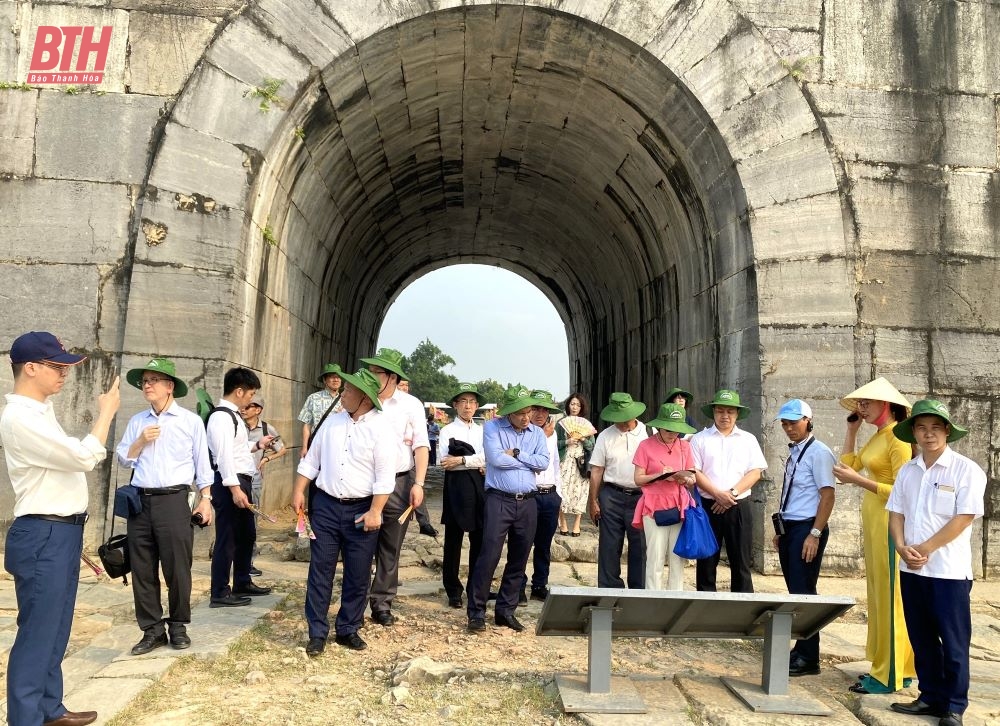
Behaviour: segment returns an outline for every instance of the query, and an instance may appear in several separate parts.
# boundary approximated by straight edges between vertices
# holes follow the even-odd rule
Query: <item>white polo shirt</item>
[[[397,440],[387,417],[373,408],[356,421],[345,411],[330,415],[316,433],[315,439],[311,441],[307,454],[298,464],[297,473],[315,480],[318,488],[336,498],[362,498],[374,495],[391,494],[395,486]]]
[[[972,514],[976,518],[983,517],[986,475],[982,468],[970,459],[954,451],[949,447],[929,469],[920,455],[905,463],[900,470],[887,503],[886,510],[904,515],[904,541],[906,545],[918,545],[933,536],[955,516],[961,514]],[[899,571],[942,579],[973,580],[971,544],[972,527],[968,526],[954,540],[932,553],[922,568],[911,570],[903,559],[899,557]]]
[[[612,425],[601,431],[596,440],[590,461],[591,466],[604,467],[603,481],[627,488],[635,488],[634,476],[635,468],[632,462],[639,443],[647,438],[647,432],[644,424],[638,421],[636,427],[626,433]]]
[[[754,469],[767,469],[767,463],[756,437],[735,425],[729,436],[723,435],[714,425],[693,435],[690,442],[696,469],[704,474],[717,488],[728,490],[734,487],[745,474]],[[751,495],[752,487],[739,495],[738,499],[743,500]],[[707,498],[712,497],[699,487],[701,494]]]

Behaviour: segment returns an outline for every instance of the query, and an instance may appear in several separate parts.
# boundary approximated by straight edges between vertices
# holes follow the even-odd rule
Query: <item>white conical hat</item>
[[[908,409],[912,408],[912,404],[890,383],[882,376],[857,389],[840,400],[840,404],[846,409],[853,412],[857,410],[856,400],[861,399],[868,399],[888,402],[901,405]]]

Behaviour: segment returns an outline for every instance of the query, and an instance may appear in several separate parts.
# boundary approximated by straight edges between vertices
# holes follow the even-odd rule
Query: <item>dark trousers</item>
[[[160,587],[160,568],[161,566],[168,591],[168,623],[172,629],[191,621],[190,599],[192,583],[191,573],[193,554],[193,529],[186,491],[177,491],[169,494],[141,496],[142,511],[128,519],[127,530],[136,618],[139,627],[156,635],[164,634],[164,623]]]
[[[537,522],[532,554],[533,572],[531,579],[531,591],[544,591],[547,586],[550,571],[551,557],[551,544],[558,526],[558,519],[562,500],[558,493],[554,490],[546,494],[538,494],[535,498],[537,505]],[[527,582],[526,573],[520,590],[524,593]]]
[[[778,538],[778,550],[779,560],[787,589],[790,594],[816,595],[818,578],[820,574],[822,559],[829,536],[829,528],[824,528],[820,538],[816,555],[812,561],[807,563],[802,557],[803,545],[815,523],[815,518],[806,520],[794,521],[784,520],[786,533]],[[819,659],[820,633],[816,632],[811,638],[796,641],[791,654],[796,655],[811,664],[817,664]]]
[[[916,670],[919,681],[920,700],[934,708],[949,712],[963,714],[967,707],[970,676],[969,666],[971,634],[970,596],[972,580],[956,580],[928,577],[900,571],[900,589],[907,630],[914,653]]]
[[[401,525],[397,519],[409,505],[411,488],[414,480],[413,471],[397,474],[394,490],[383,509],[383,523],[378,533],[375,560],[376,568],[370,594],[371,613],[390,611],[398,588],[398,562],[402,544],[409,522],[409,518]]]
[[[70,635],[78,584],[83,526],[19,517],[13,521],[6,538],[4,567],[13,577],[18,608],[17,621],[18,627],[7,665],[7,722],[13,726],[40,726],[45,721],[54,720],[67,711],[63,703],[63,680],[61,665]]]
[[[511,615],[515,612],[530,549],[535,537],[537,518],[537,506],[533,499],[518,500],[507,497],[493,489],[485,489],[484,520],[482,549],[470,574],[467,611],[469,618],[484,618],[487,600],[493,575],[499,562],[505,539],[507,544],[507,558],[495,607],[495,613],[499,616]]]
[[[338,559],[342,554],[344,563],[340,604],[335,623],[335,635],[342,636],[357,632],[363,624],[366,597],[371,577],[371,566],[378,540],[378,531],[365,532],[355,525],[355,521],[370,509],[372,499],[367,498],[358,502],[340,502],[319,489],[315,495],[310,522],[317,539],[311,541],[311,556],[307,582],[305,613],[310,638],[327,638],[329,633],[328,613],[332,596],[332,590]]]
[[[463,541],[466,533],[456,525],[444,525],[443,559],[442,566],[442,582],[449,599],[456,599],[461,597],[465,589],[459,577],[459,571]],[[469,574],[480,554],[483,540],[483,531],[479,529],[468,533],[470,546],[469,553]]]
[[[714,514],[711,509],[715,500],[704,498],[704,506],[714,533],[720,545],[720,550],[712,557],[696,560],[696,586],[698,591],[716,591],[716,576],[721,554],[721,546],[725,546],[731,572],[731,591],[750,593],[754,592],[750,567],[751,559],[752,529],[752,504],[749,496],[721,514]]]
[[[639,494],[628,494],[606,485],[601,485],[598,495],[600,509],[598,555],[598,586],[609,588],[625,588],[625,583],[621,576],[621,557],[626,537],[628,538],[627,580],[629,589],[643,589],[645,582],[645,538],[642,529],[636,529],[631,526],[635,508],[640,498]]]
[[[438,440],[429,440],[429,457],[428,466],[435,466],[437,461],[437,450]]]
[[[232,577],[233,588],[238,589],[248,586],[251,582],[250,570],[255,536],[254,514],[248,509],[239,508],[234,504],[230,488],[222,485],[218,472],[212,487],[212,502],[215,513],[216,540],[211,565],[211,598],[228,597],[232,592],[230,585],[230,573]],[[239,475],[240,487],[249,500],[252,494],[251,476]]]

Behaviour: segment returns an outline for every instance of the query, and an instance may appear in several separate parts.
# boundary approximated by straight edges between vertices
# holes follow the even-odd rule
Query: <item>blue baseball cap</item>
[[[65,365],[75,365],[84,361],[88,357],[69,353],[58,339],[52,333],[32,331],[18,337],[11,346],[10,355],[12,363],[17,364],[35,361],[45,361]]]
[[[782,420],[797,421],[803,418],[812,418],[812,411],[810,406],[800,399],[792,399],[781,406],[777,416],[774,420]]]

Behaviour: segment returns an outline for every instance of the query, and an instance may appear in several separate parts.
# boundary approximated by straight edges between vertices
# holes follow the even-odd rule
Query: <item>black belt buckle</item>
[[[557,489],[554,485],[550,487],[540,488],[537,489],[537,494],[542,495],[552,493]]]

